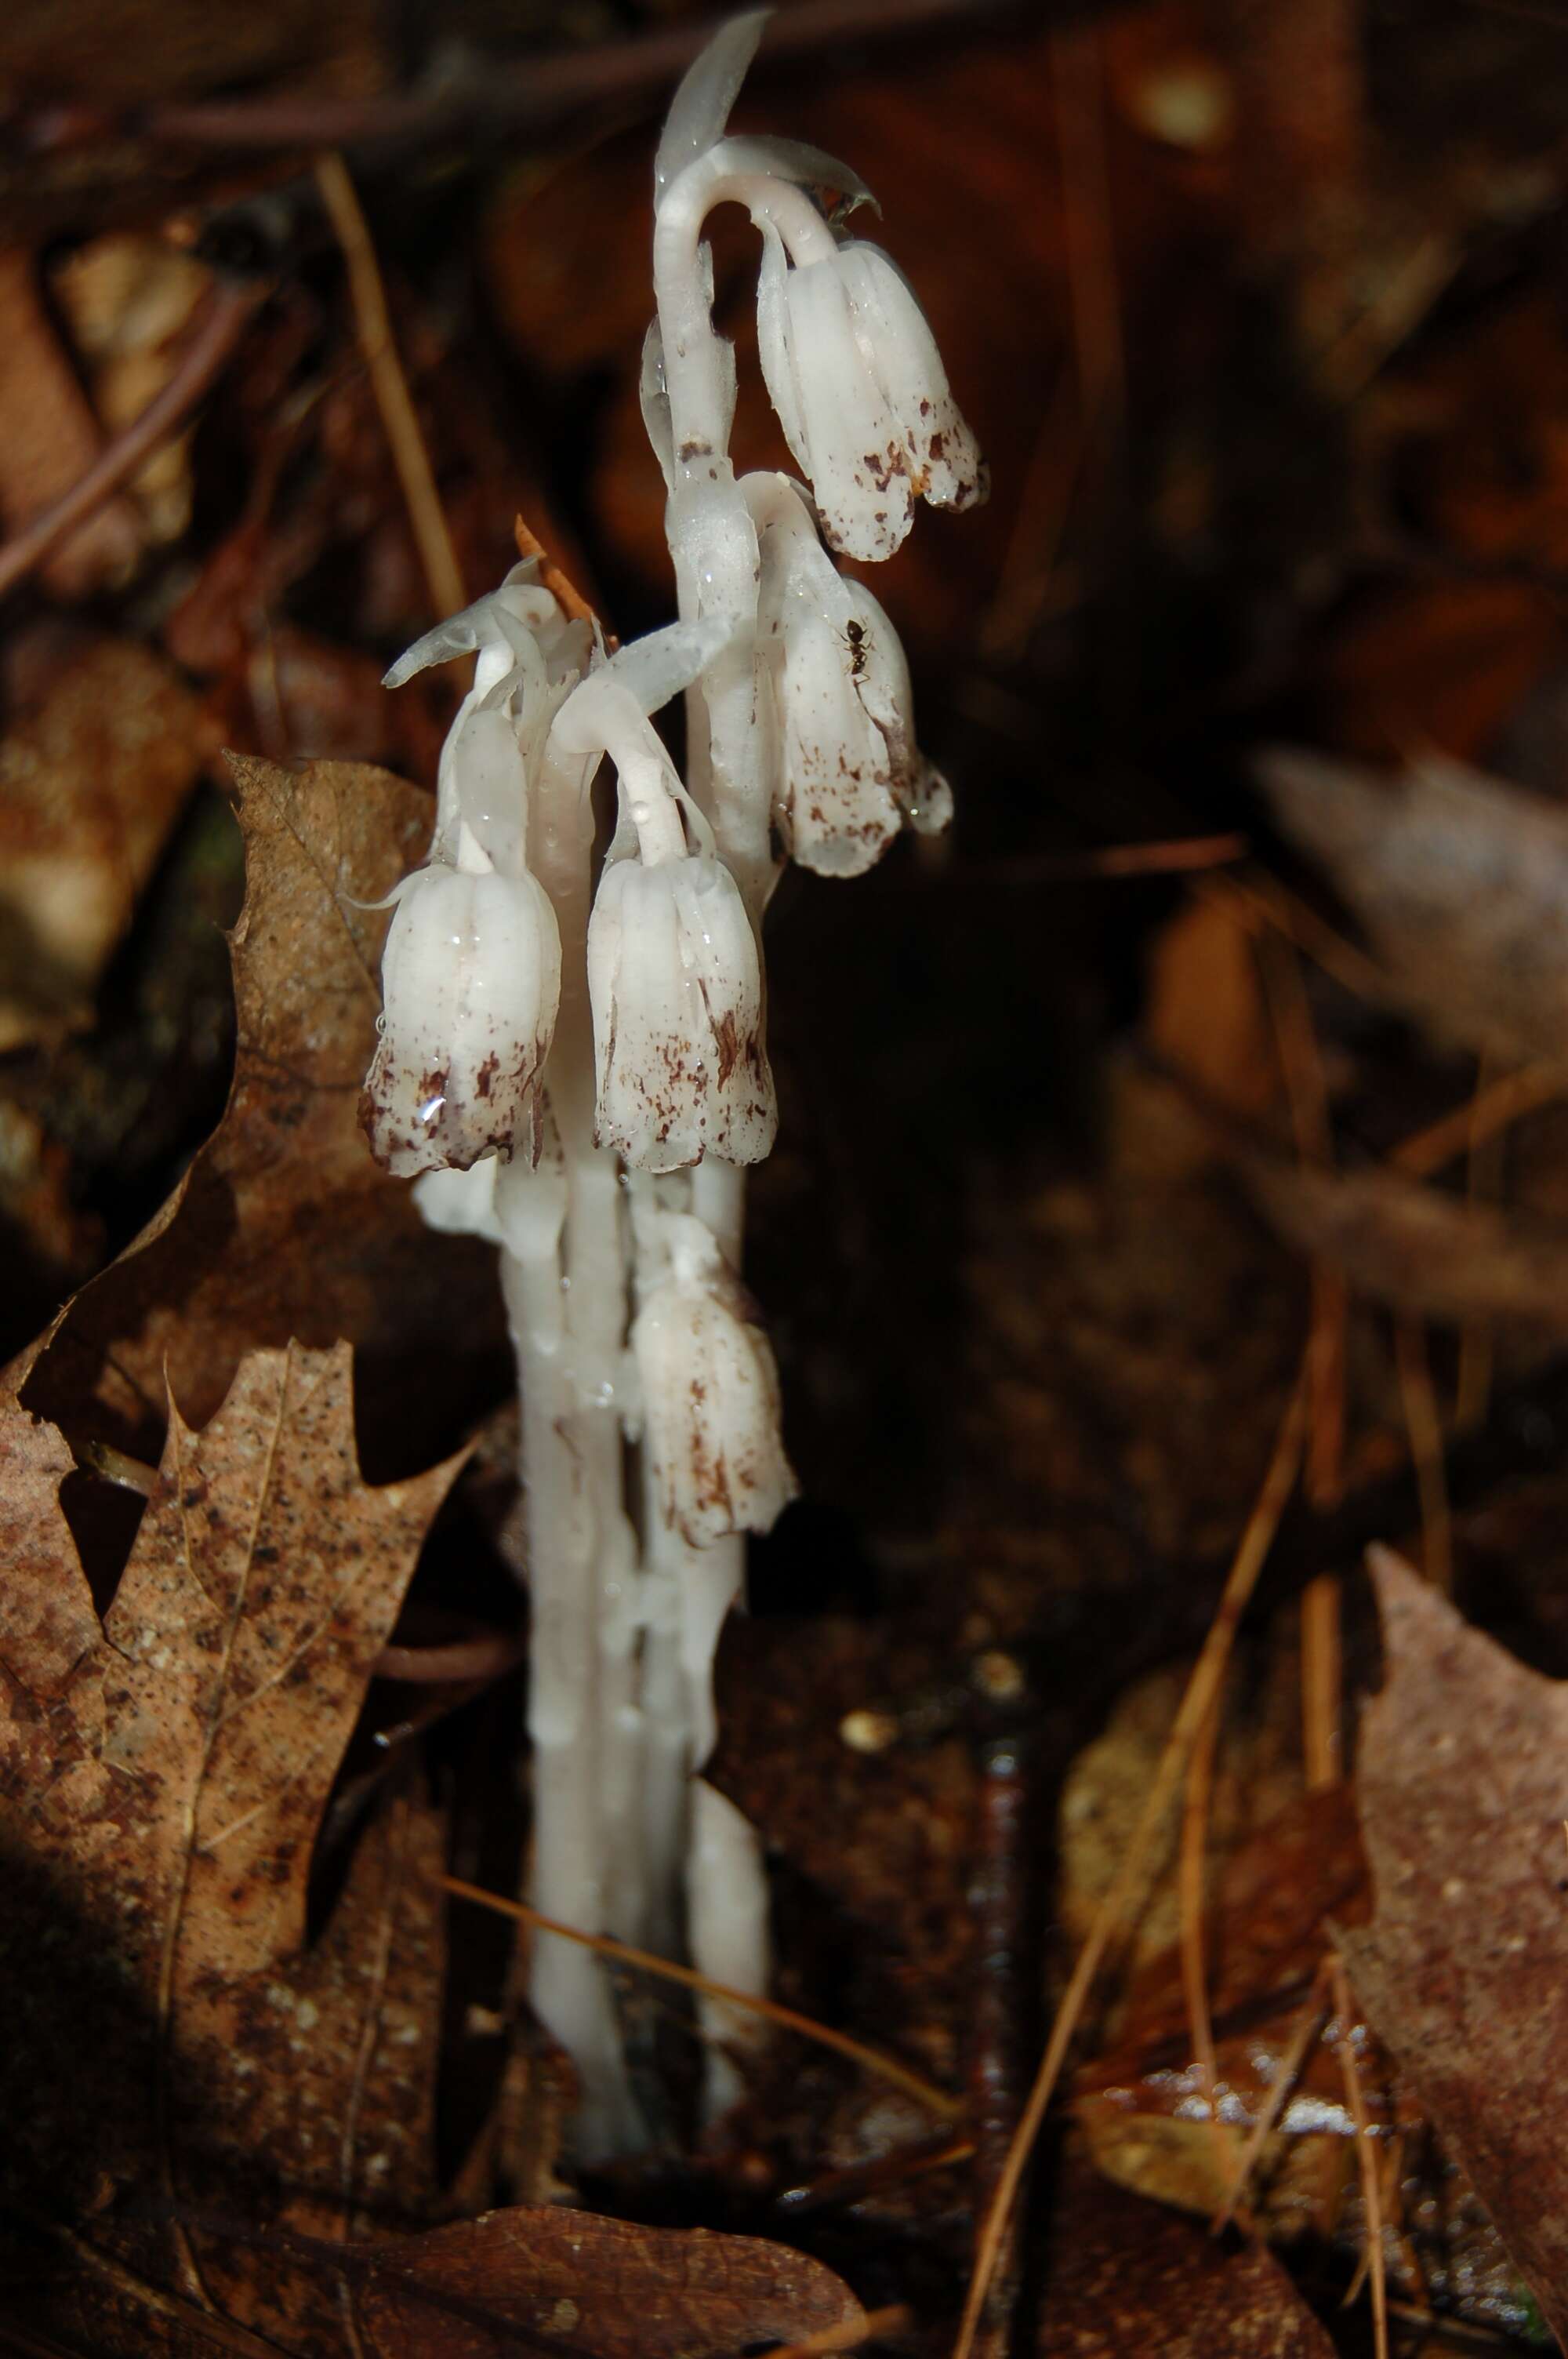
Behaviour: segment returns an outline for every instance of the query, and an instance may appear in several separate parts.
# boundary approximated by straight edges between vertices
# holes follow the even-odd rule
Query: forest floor
[[[490,1248],[427,1231],[358,1132],[386,892],[423,853],[451,681],[380,682],[439,609],[501,579],[518,516],[622,636],[668,619],[662,486],[638,408],[656,126],[700,21],[683,0],[460,0],[448,8],[23,0],[0,32],[0,2344],[49,2359],[226,2354],[730,2359],[767,2352],[1323,2354],[1546,2347],[1568,2320],[1568,16],[1468,0],[1003,8],[971,0],[801,0],[783,6],[737,117],[847,154],[870,183],[992,469],[987,509],[922,519],[875,584],[908,647],[925,747],[953,783],[957,823],[849,885],[789,872],[766,932],[780,1145],[752,1187],[747,1280],[770,1322],[802,1495],[763,1542],[720,1647],[716,1783],[761,1831],[773,1891],[776,2021],[744,2047],[745,2099],[703,2126],[690,1995],[634,1967],[614,1971],[654,2146],[586,2171],[569,2159],[570,2071],[526,2010],[514,1921],[528,1843],[514,1381]],[[750,233],[717,229],[716,316],[755,380]],[[739,408],[737,462],[788,463],[759,394]],[[258,1659],[282,1646],[296,1669],[244,1716]]]

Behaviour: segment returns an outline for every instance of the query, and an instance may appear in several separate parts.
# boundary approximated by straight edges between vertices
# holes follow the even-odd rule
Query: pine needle
[[[1100,1906],[1061,2001],[1038,2071],[1013,2137],[977,2242],[976,2259],[952,2359],[971,2359],[975,2338],[1022,2179],[1076,2030],[1108,1950],[1141,1875],[1147,1854],[1223,1680],[1240,1620],[1267,1556],[1300,1467],[1306,1418],[1304,1375],[1292,1391],[1260,1489],[1244,1531],[1227,1580],[1118,1874]]]
[[[882,2052],[764,1996],[711,1980],[700,1973],[607,1936],[587,1933],[540,1913],[524,1903],[502,1897],[448,1875],[437,1879],[441,1887],[454,1895],[639,1970],[677,1983],[722,2002],[752,2012],[852,2060],[863,2070],[896,2085],[943,2118],[955,2119],[962,2111],[961,2102]]]
[[[467,603],[467,595],[432,469],[392,332],[382,277],[367,223],[342,156],[333,149],[317,157],[314,177],[343,255],[359,342],[391,450],[435,614],[439,618],[460,611]]]

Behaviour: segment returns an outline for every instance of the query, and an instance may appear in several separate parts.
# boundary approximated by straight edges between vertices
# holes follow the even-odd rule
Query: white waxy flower
[[[587,962],[596,1055],[596,1136],[635,1169],[660,1172],[692,1165],[709,1153],[737,1164],[761,1160],[772,1149],[777,1110],[763,1042],[762,980],[755,939],[736,881],[713,853],[711,831],[693,805],[647,715],[692,681],[734,636],[727,621],[698,621],[672,625],[620,651],[572,692],[557,715],[550,741],[566,756],[608,752],[619,775],[622,824],[599,887],[588,929]]]
[[[854,875],[873,865],[905,822],[923,832],[940,829],[951,815],[951,796],[915,745],[907,666],[892,623],[865,585],[839,575],[822,546],[802,495],[784,475],[752,475],[741,483],[758,531],[762,571],[756,638],[759,689],[772,713],[776,743],[775,821],[795,860],[822,875]]]
[[[777,1125],[773,1086],[763,1044],[761,975],[754,937],[734,878],[711,854],[694,853],[645,864],[636,858],[615,861],[605,871],[590,917],[587,955],[597,1067],[596,1136],[633,1168],[657,1172],[682,1169],[711,1154],[740,1165],[763,1159],[771,1149]]]
[[[790,448],[810,483],[830,545],[855,559],[879,560],[893,555],[910,528],[916,498],[956,509],[984,499],[989,485],[973,436],[952,397],[935,342],[913,292],[891,259],[871,245],[850,242],[826,255],[788,267],[783,237],[765,228],[758,306],[760,354],[768,389]]]
[[[382,960],[384,1005],[378,1044],[362,1102],[362,1118],[378,1160],[395,1176],[472,1166],[492,1152],[505,1159],[519,1147],[529,1161],[537,1158],[538,1120],[535,1087],[553,1035],[560,988],[560,945],[554,910],[533,876],[470,872],[434,863],[407,879],[400,891]]]
[[[665,1214],[658,1223],[670,1253],[669,1274],[649,1290],[630,1333],[643,1403],[643,1443],[665,1517],[693,1547],[704,1548],[734,1532],[768,1530],[798,1488],[782,1446],[778,1379],[773,1354],[750,1302],[704,1223],[689,1215]]]

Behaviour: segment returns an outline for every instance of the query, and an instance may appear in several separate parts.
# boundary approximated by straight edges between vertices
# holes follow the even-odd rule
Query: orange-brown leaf
[[[359,2300],[360,2323],[379,2359],[499,2359],[521,2346],[536,2351],[591,2351],[597,2359],[712,2359],[771,2339],[794,2342],[824,2330],[852,2329],[861,2322],[860,2305],[841,2280],[819,2263],[767,2240],[697,2231],[670,2231],[545,2206],[500,2211],[361,2251],[367,2273]]]

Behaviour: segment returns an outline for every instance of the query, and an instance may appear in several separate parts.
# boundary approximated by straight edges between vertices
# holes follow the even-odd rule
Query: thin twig
[[[248,321],[266,291],[254,286],[220,283],[200,303],[168,379],[141,412],[107,444],[97,459],[68,491],[0,549],[0,598],[8,593],[144,465],[147,459],[182,427],[233,355]]]
[[[1561,1066],[1533,1063],[1480,1089],[1460,1107],[1400,1142],[1387,1158],[1393,1167],[1411,1177],[1430,1178],[1450,1162],[1494,1138],[1524,1115],[1562,1099],[1568,1091],[1568,1071]]]
[[[388,440],[435,614],[443,616],[459,612],[467,603],[466,591],[430,463],[391,329],[384,285],[363,213],[342,157],[333,150],[317,158],[314,177],[344,256],[358,338]]]
[[[1412,1464],[1416,1474],[1422,1520],[1423,1569],[1428,1580],[1445,1595],[1453,1591],[1452,1522],[1444,1462],[1442,1423],[1427,1353],[1423,1322],[1416,1316],[1403,1313],[1396,1318],[1394,1328],[1396,1364]]]
[[[514,63],[480,60],[410,90],[349,97],[317,95],[178,102],[150,108],[140,116],[140,129],[153,142],[230,151],[297,147],[335,148],[364,142],[417,142],[488,124],[511,130],[558,121],[587,105],[614,103],[668,88],[710,39],[722,16],[641,33],[622,40],[529,57]],[[778,15],[770,26],[763,59],[768,62],[827,50],[854,38],[865,40],[1010,13],[1017,0],[807,0]]]
[[[537,561],[541,582],[569,618],[592,624],[598,620],[595,611],[519,514],[514,518],[514,534],[520,559]],[[618,643],[607,634],[607,643],[611,648]]]
[[[1353,2012],[1349,1988],[1342,1963],[1336,1956],[1329,1968],[1339,2029],[1337,2046],[1348,2104],[1353,2119],[1364,2201],[1367,2247],[1372,2257],[1370,2275],[1376,2359],[1388,2359],[1389,2343],[1386,2278],[1382,2256],[1381,2201],[1369,2121],[1351,2039]]]
[[[1319,966],[1355,995],[1382,1006],[1391,998],[1393,989],[1384,970],[1274,877],[1256,868],[1240,876],[1216,879],[1203,889],[1223,896],[1228,908],[1239,908],[1254,923],[1260,919],[1282,931]]]
[[[394,1644],[384,1647],[372,1667],[373,1677],[409,1685],[465,1684],[478,1681],[490,1682],[503,1676],[523,1659],[526,1650],[522,1641],[503,1632],[492,1632],[444,1644],[418,1647]]]
[[[864,2070],[893,2083],[943,2118],[956,2119],[963,2109],[957,2100],[884,2053],[766,1997],[715,1981],[696,1971],[606,1936],[588,1933],[538,1912],[526,1904],[499,1896],[447,1875],[436,1879],[444,1890],[546,1933],[762,2017],[846,2056]]]
[[[1325,2008],[1324,1987],[1329,1971],[1327,1959],[1321,1962],[1309,1997],[1297,2017],[1276,2068],[1265,2104],[1255,2120],[1239,2158],[1230,2190],[1211,2224],[1211,2233],[1218,2234],[1228,2223],[1242,2204],[1246,2190],[1266,2140],[1284,2113],[1292,2091],[1301,2072],[1313,2040],[1321,2027]]]
[[[1178,1854],[1179,1948],[1182,1980],[1189,2029],[1209,2129],[1223,2154],[1225,2135],[1218,2117],[1217,2058],[1208,1995],[1205,1936],[1205,1886],[1214,1761],[1222,1722],[1222,1691],[1217,1690],[1195,1743],[1186,1775]]]
[[[151,1497],[160,1478],[157,1468],[131,1457],[111,1445],[94,1440],[85,1440],[73,1444],[73,1453],[81,1468],[119,1487],[128,1489],[144,1497]]]
[[[1222,866],[1248,856],[1249,839],[1237,832],[1219,834],[1110,845],[1078,852],[973,864],[965,873],[971,880],[978,875],[1012,886],[1096,877],[1121,877],[1181,874]]]
[[[1489,1318],[1478,1316],[1466,1321],[1460,1331],[1454,1422],[1461,1431],[1483,1424],[1488,1412],[1493,1370],[1493,1326]],[[1470,1109],[1472,1120],[1466,1134],[1465,1201],[1472,1206],[1495,1200],[1501,1191],[1503,1170],[1502,1134],[1484,1132],[1476,1119],[1494,1078],[1496,1051],[1483,1049],[1477,1060],[1476,1084]]]
[[[1340,1577],[1332,1573],[1321,1573],[1303,1592],[1300,1608],[1302,1712],[1304,1780],[1308,1793],[1324,1791],[1338,1783],[1343,1770],[1343,1601]]]
[[[836,2204],[853,2202],[938,2169],[949,2168],[973,2158],[976,2141],[969,2136],[946,2133],[823,2173],[815,2180],[784,2190],[773,2199],[773,2211],[791,2219]]]
[[[1263,1566],[1299,1468],[1305,1424],[1305,1378],[1297,1379],[1260,1489],[1241,1537],[1233,1564],[1126,1852],[1075,1964],[980,2236],[953,2359],[968,2359],[1026,2167],[1086,2003],[1143,1867],[1146,1855],[1220,1685],[1241,1617]]]
[[[762,2359],[817,2359],[817,2355],[851,2350],[871,2338],[902,2332],[914,2323],[914,2314],[905,2305],[896,2304],[864,2312],[859,2323],[825,2328],[795,2343],[779,2346],[762,2354]]]
[[[1327,1077],[1296,944],[1282,932],[1263,928],[1255,942],[1289,1103],[1296,1153],[1303,1165],[1332,1166],[1335,1158]],[[1318,1513],[1337,1505],[1342,1490],[1346,1408],[1346,1365],[1350,1292],[1343,1274],[1320,1257],[1311,1265],[1311,1318],[1307,1359],[1310,1424],[1303,1485],[1312,1507]],[[1342,1597],[1338,1575],[1324,1572],[1303,1592],[1299,1613],[1303,1762],[1309,1791],[1336,1783],[1341,1769]]]

